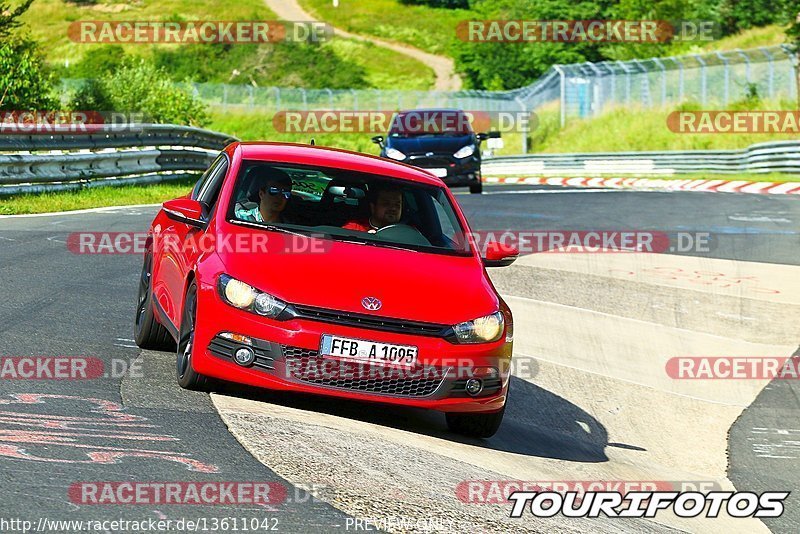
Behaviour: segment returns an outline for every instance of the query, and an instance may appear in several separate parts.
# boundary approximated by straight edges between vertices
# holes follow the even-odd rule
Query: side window
[[[224,154],[220,154],[203,174],[194,186],[192,193],[191,198],[195,200],[199,200],[200,194],[205,185],[214,174],[218,167],[223,163],[227,163],[227,159]]]
[[[452,241],[457,241],[456,230],[452,222],[449,218],[443,206],[440,204],[439,200],[434,198],[433,201],[442,231],[443,234]]]
[[[222,161],[213,169],[208,178],[201,187],[198,193],[198,200],[204,203],[211,210],[215,205],[228,169],[228,162],[227,158],[223,156]]]

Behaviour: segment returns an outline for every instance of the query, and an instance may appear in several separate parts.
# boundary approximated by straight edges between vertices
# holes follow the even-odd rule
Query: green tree
[[[21,22],[18,20],[21,15],[26,12],[34,0],[23,0],[21,4],[15,8],[12,9],[9,3],[3,0],[0,0],[0,40],[8,37],[13,30],[21,26]]]
[[[25,0],[18,6],[13,8],[6,2],[0,0],[0,110],[30,111],[55,109],[58,100],[53,96],[53,76],[45,64],[44,58],[35,42],[24,36],[19,36],[15,30],[20,27],[19,17],[29,8],[33,0]]]
[[[127,59],[116,71],[101,74],[98,78],[88,81],[74,96],[70,105],[75,110],[87,110],[103,112],[136,113],[144,114],[146,120],[158,123],[181,124],[195,126],[204,126],[208,120],[205,106],[191,94],[173,83],[164,71],[141,59]]]

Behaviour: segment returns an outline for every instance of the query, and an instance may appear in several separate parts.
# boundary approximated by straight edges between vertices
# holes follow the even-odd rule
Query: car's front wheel
[[[148,253],[144,259],[140,281],[134,330],[135,342],[140,348],[147,349],[169,351],[175,350],[175,342],[167,329],[159,323],[155,316],[152,300],[152,255]]]
[[[471,194],[481,194],[482,192],[482,182],[478,182],[478,183],[469,185],[469,189]]]
[[[449,429],[455,433],[470,437],[481,438],[488,438],[494,435],[500,427],[504,416],[505,406],[500,411],[492,413],[446,413],[446,421]]]
[[[185,297],[176,357],[177,382],[183,389],[205,391],[211,388],[212,384],[209,378],[195,371],[192,364],[192,356],[194,348],[195,328],[197,312],[197,283],[192,282]]]

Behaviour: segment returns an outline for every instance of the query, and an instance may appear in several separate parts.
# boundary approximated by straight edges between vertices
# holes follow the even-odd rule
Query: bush
[[[272,86],[339,89],[362,88],[368,87],[365,69],[357,64],[337,56],[332,48],[323,45],[285,42],[276,44],[246,45],[217,44],[211,45],[186,45],[178,50],[154,49],[154,61],[156,66],[163,69],[172,80],[185,81],[243,84],[252,83],[261,86]]]
[[[437,8],[458,9],[458,8],[467,9],[471,6],[469,0],[400,0],[400,4],[411,5],[426,5]]]
[[[127,59],[115,72],[108,72],[93,80],[88,81],[73,97],[71,107],[75,110],[128,113],[143,113],[149,122],[204,126],[208,120],[205,106],[185,90],[176,86],[170,81],[165,72],[142,60]]]
[[[54,80],[52,74],[46,67],[43,56],[39,50],[36,43],[26,38],[6,37],[0,41],[0,110],[30,111],[39,110],[55,110],[58,106],[58,100],[54,95],[53,86]]]

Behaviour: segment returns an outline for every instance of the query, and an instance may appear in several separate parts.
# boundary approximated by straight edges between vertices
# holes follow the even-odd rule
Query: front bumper
[[[192,360],[195,371],[211,377],[268,389],[292,391],[374,402],[412,406],[448,412],[492,412],[500,410],[505,405],[512,347],[504,338],[495,343],[475,345],[456,345],[442,338],[387,332],[301,319],[275,321],[233,308],[220,300],[214,287],[201,285],[198,294],[198,311],[195,335],[195,350]],[[319,355],[320,339],[323,334],[415,346],[419,348],[419,367],[413,369],[391,368],[324,358]],[[244,345],[218,336],[225,331],[251,337],[255,360],[251,366],[244,367],[234,362],[233,353]],[[465,390],[466,380],[474,376],[472,369],[492,366],[500,371],[498,378],[481,376],[484,387],[480,394],[471,397]]]

